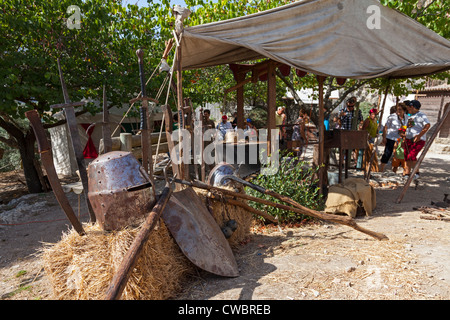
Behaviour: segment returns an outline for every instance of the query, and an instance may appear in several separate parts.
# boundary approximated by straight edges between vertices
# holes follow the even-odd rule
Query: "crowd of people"
[[[361,109],[355,108],[357,101],[356,97],[347,98],[345,107],[334,116],[332,122],[328,122],[329,129],[352,130],[366,130],[368,134],[368,147],[364,156],[366,160],[365,165],[369,165],[367,159],[372,159],[376,164],[376,171],[383,172],[387,164],[391,162],[393,171],[397,172],[399,166],[403,168],[402,175],[408,178],[417,162],[418,155],[425,145],[426,139],[426,134],[430,127],[430,122],[425,114],[420,111],[421,105],[418,100],[408,100],[391,107],[389,115],[384,126],[379,126],[378,111],[375,107],[369,110],[369,116],[364,120]],[[216,124],[210,117],[210,110],[206,109],[203,112],[203,125],[205,130],[216,129],[216,139],[224,140],[228,132],[234,132],[238,129],[237,122],[237,113],[234,113],[234,119],[230,122],[227,115],[223,115],[220,122]],[[310,121],[305,110],[301,109],[297,118],[292,125],[291,141],[299,141],[301,145],[306,145],[308,141],[305,125]],[[287,119],[285,107],[279,107],[275,113],[275,124],[280,130],[279,136],[281,146],[285,142]],[[243,129],[246,139],[252,135],[257,135],[257,130],[251,119],[247,118]],[[379,166],[374,147],[377,141],[380,132],[381,145],[384,149]],[[354,149],[353,158],[357,166],[361,160],[362,153]],[[413,179],[421,177],[418,170]],[[298,148],[296,152],[300,156],[302,148]]]
[[[228,132],[234,132],[238,130],[237,121],[237,113],[234,113],[234,118],[232,122],[230,122],[226,114],[222,115],[221,121],[216,124],[210,117],[211,113],[209,109],[204,109],[202,113],[202,124],[205,131],[211,129],[216,129],[216,133],[213,138],[219,141],[224,140]],[[247,118],[243,129],[245,138],[247,138],[253,135],[257,135],[257,131],[251,119],[252,118]],[[174,125],[173,130],[178,129],[178,114],[174,114],[173,119]]]
[[[381,136],[381,145],[384,145],[384,149],[377,172],[383,172],[387,164],[391,161],[392,169],[395,173],[401,166],[403,169],[403,178],[408,178],[417,162],[418,155],[425,145],[426,139],[426,134],[430,127],[430,122],[426,115],[420,111],[421,103],[417,100],[407,100],[395,106],[391,107],[389,115],[384,126],[379,126],[378,111],[375,107],[369,111],[369,116],[364,121],[360,109],[356,115],[355,110],[356,98],[352,97],[346,101],[346,107],[339,112],[333,119],[335,129],[350,130],[366,130],[368,133],[368,146],[369,154],[373,152],[373,147],[379,134],[378,130],[382,127]],[[421,176],[418,170],[413,179],[417,179]],[[375,152],[373,159],[378,164]]]

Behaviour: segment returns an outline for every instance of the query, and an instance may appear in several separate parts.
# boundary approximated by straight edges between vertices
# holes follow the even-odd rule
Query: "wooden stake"
[[[235,192],[227,189],[211,186],[203,182],[194,180],[192,181],[187,181],[173,178],[172,181],[176,183],[207,190],[219,192],[225,195],[244,199],[260,203],[285,210],[332,222],[340,224],[346,225],[356,230],[369,235],[378,240],[386,240],[389,238],[384,235],[364,228],[358,225],[351,217],[329,214],[317,211],[304,207],[287,197],[281,196],[283,200],[296,205],[297,207],[293,207],[258,198],[242,193]],[[164,177],[158,176],[154,177],[158,179],[164,179]]]
[[[389,83],[386,87],[384,95],[383,103],[381,108],[377,130],[377,136],[381,126],[381,123],[384,111],[387,98],[387,96],[390,86],[390,84]],[[374,157],[377,151],[377,147],[375,146],[372,151],[372,154],[369,163],[366,165],[369,167],[367,171],[366,173],[365,171],[366,177],[366,181],[368,181],[370,180],[370,176],[372,164]]]
[[[268,69],[267,92],[267,102],[268,106],[267,121],[267,141],[268,145],[267,156],[271,156],[273,152],[271,142],[271,134],[272,130],[276,129],[275,117],[276,107],[276,80],[275,63],[271,60],[268,65]]]
[[[321,76],[317,76],[319,87],[319,107],[318,105],[319,111],[319,160],[318,158],[319,166],[319,195],[323,194],[324,172],[325,171],[324,164],[324,115],[323,86],[325,77]]]
[[[177,69],[177,104],[179,128],[181,134],[181,129],[184,129],[184,117],[183,104],[182,81],[182,63],[181,54],[182,56],[181,46],[179,45],[176,50],[177,50],[177,58],[176,56],[177,62],[176,61]],[[185,165],[182,160],[183,158],[183,154],[184,150],[182,150],[182,144],[183,146],[181,135],[180,133],[179,138],[179,148],[180,148],[179,152],[180,162],[179,166],[180,178],[184,179],[188,178],[189,171],[186,169]]]
[[[228,203],[232,205],[238,206],[250,212],[260,216],[274,223],[279,223],[278,219],[267,213],[256,209],[241,201],[236,200],[226,196],[225,201]],[[218,197],[213,194],[207,196],[209,198],[216,201],[221,201],[222,199]]]
[[[244,90],[243,86],[238,88],[236,92],[237,108],[237,128],[240,129],[244,129],[245,125],[244,114]],[[241,73],[237,74],[237,81],[239,82],[245,79],[245,74]]]
[[[130,275],[146,242],[157,223],[172,193],[172,189],[171,184],[167,183],[158,201],[150,212],[127,252],[118,270],[114,276],[105,296],[105,300],[118,300],[121,296]]]

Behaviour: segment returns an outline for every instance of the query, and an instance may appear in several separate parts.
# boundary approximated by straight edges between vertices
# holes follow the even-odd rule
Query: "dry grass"
[[[226,203],[226,200],[220,201],[209,199],[208,196],[210,192],[202,189],[194,188],[195,191],[209,209],[213,217],[220,227],[224,226],[228,220],[235,220],[239,226],[229,239],[227,239],[232,249],[235,248],[249,237],[254,221],[253,215],[246,210],[240,207]],[[231,190],[233,188],[226,187],[222,187]],[[246,200],[238,199],[240,201],[244,201]]]
[[[283,260],[296,256],[296,261],[285,260],[285,264],[296,263],[292,268],[287,267],[270,273],[258,281],[263,284],[269,284],[274,286],[290,284],[292,298],[298,299],[312,299],[320,297],[320,299],[343,299],[373,299],[377,300],[392,299],[415,299],[434,298],[421,291],[420,287],[426,284],[422,273],[417,269],[415,256],[411,251],[405,250],[407,243],[403,236],[394,236],[387,241],[376,241],[358,236],[354,239],[330,236],[330,229],[326,229],[328,233],[319,231],[323,228],[312,227],[310,231],[291,229],[294,234],[285,240],[272,246],[265,244],[264,249],[267,258],[274,258]],[[251,254],[245,257],[245,261],[251,266],[253,259],[259,259]],[[278,232],[265,235],[269,239],[273,236],[279,236]],[[259,265],[257,260],[254,265]],[[333,245],[330,245],[330,237]],[[286,229],[284,233],[290,232]]]
[[[112,232],[105,232],[96,225],[85,225],[86,236],[80,236],[73,230],[63,236],[60,242],[53,244],[46,244],[42,250],[42,255],[46,272],[52,285],[55,299],[85,300],[94,299],[103,299],[109,285],[124,256],[134,239],[140,228],[129,228]],[[172,238],[162,220],[159,227],[153,231],[147,241],[123,292],[122,299],[126,300],[149,299],[156,300],[167,299],[175,295],[180,288],[184,277],[194,270],[193,265],[185,258]]]
[[[85,224],[84,228],[86,232],[86,236],[80,236],[73,229],[63,236],[57,244],[45,244],[42,250],[42,256],[44,263],[44,267],[52,285],[54,298],[76,300],[103,299],[111,281],[140,228],[128,228],[118,231],[108,232],[104,231],[97,225]],[[141,299],[162,300],[174,297],[180,289],[186,277],[194,272],[195,266],[184,256],[161,219],[159,227],[152,232],[130,276],[121,298],[125,300],[137,300]],[[210,209],[214,218],[219,226],[223,226],[229,219],[237,220],[238,228],[228,240],[231,247],[235,247],[249,236],[253,220],[252,214],[241,208],[217,201],[211,201]],[[208,204],[207,195],[203,190],[195,190],[206,204]]]

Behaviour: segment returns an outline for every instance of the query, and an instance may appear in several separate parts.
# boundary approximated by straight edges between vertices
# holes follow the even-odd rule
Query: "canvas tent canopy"
[[[178,71],[202,68],[226,64],[233,64],[268,58],[268,95],[267,100],[269,116],[267,128],[271,130],[275,128],[274,114],[275,110],[275,91],[274,87],[275,75],[273,61],[295,68],[297,72],[316,74],[319,86],[319,163],[323,163],[324,146],[323,105],[323,83],[326,76],[336,77],[339,81],[348,78],[354,79],[389,78],[405,78],[423,76],[450,70],[450,42],[411,18],[374,0],[303,0],[262,12],[227,20],[207,24],[184,28],[180,41]],[[319,168],[319,185],[323,185],[323,167]],[[177,12],[177,21],[184,14]]]
[[[338,78],[366,79],[379,77],[402,78],[426,75],[450,70],[450,42],[406,15],[384,6],[375,0],[304,0],[262,12],[232,19],[185,28],[181,42],[181,61],[183,69],[194,69],[218,65],[268,58],[306,72],[321,76],[330,76]]]

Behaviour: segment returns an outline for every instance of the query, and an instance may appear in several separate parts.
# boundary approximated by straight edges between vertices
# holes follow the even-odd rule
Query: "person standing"
[[[307,144],[308,140],[306,135],[305,120],[305,112],[302,110],[299,111],[299,116],[295,123],[293,127],[292,141],[298,141],[303,144]],[[300,157],[303,151],[304,145],[301,145],[294,148],[297,157]]]
[[[376,116],[378,112],[376,108],[372,108],[369,112],[369,116],[364,122],[362,126],[362,130],[366,130],[368,133],[368,144],[369,142],[368,148],[365,149],[364,154],[364,160],[365,158],[364,164],[365,168],[368,168],[370,160],[374,152],[372,163],[370,165],[374,168],[372,169],[374,172],[378,171],[378,162],[376,153],[374,149],[374,143],[378,133],[378,124]],[[362,153],[361,151],[360,149],[360,153]]]
[[[233,116],[234,118],[232,122],[231,122],[233,130],[234,129],[238,128],[237,127],[237,120],[238,122],[237,112],[234,112]]]
[[[352,130],[352,123],[354,118],[357,117],[357,121],[355,130],[357,130],[359,126],[363,122],[363,118],[362,113],[360,109],[358,109],[358,113],[356,116],[355,111],[356,97],[352,97],[347,100],[347,104],[345,108],[340,111],[339,116],[340,121],[342,130]],[[353,157],[357,163],[358,153],[357,149],[351,152],[351,150],[346,150],[346,165],[348,166],[350,163],[350,155],[353,154]]]
[[[340,120],[338,116],[334,116],[333,119],[333,129],[341,129],[341,127]]]
[[[406,111],[406,105],[403,103],[399,103],[395,110],[395,112],[390,114],[387,119],[386,123],[383,129],[383,134],[382,136],[385,147],[382,157],[380,161],[380,172],[383,172],[393,153],[394,147],[395,142],[400,138],[399,133],[399,129],[406,125],[408,118]]]
[[[219,123],[216,128],[217,129],[219,130],[219,136],[218,134],[219,140],[223,140],[228,130],[232,130],[232,126],[230,122],[227,121],[228,117],[225,115],[223,115],[222,118],[222,122]]]
[[[404,157],[405,153],[405,142],[406,126],[402,126],[398,131],[400,137],[397,140],[394,144],[393,150],[392,169],[393,172],[396,173],[399,166],[403,167],[403,175],[405,175],[405,161]]]
[[[369,117],[364,121],[362,126],[362,130],[367,130],[369,134],[368,141],[369,139],[369,143],[373,144],[377,136],[378,130],[378,125],[376,117],[378,112],[377,109],[373,108],[369,110]]]
[[[275,122],[276,128],[280,130],[279,133],[280,145],[284,145],[284,140],[286,137],[286,128],[282,125],[285,125],[287,120],[286,119],[285,108],[283,107],[278,107],[276,112],[275,113]]]
[[[250,140],[250,138],[254,138],[257,137],[257,131],[256,127],[252,122],[251,118],[247,118],[246,120],[246,124],[244,128],[244,135],[245,139]],[[237,127],[234,129],[237,130]]]
[[[203,125],[205,129],[206,130],[210,129],[214,129],[215,128],[215,124],[213,120],[210,119],[210,111],[209,109],[205,109],[203,112]]]
[[[406,137],[406,149],[405,153],[406,169],[405,177],[410,175],[417,162],[417,156],[424,146],[426,141],[426,133],[430,127],[430,122],[427,117],[423,112],[419,111],[421,107],[421,103],[415,99],[410,101],[405,101],[406,106],[409,114],[410,114],[407,124]],[[414,179],[418,179],[420,175],[418,170],[414,178]]]
[[[352,97],[347,100],[347,104],[345,108],[340,111],[339,116],[341,124],[341,129],[346,130],[352,130],[352,123],[353,119],[355,116],[355,111],[356,97]],[[361,110],[358,110],[358,112],[357,117],[358,121],[357,125],[363,122],[363,118]]]

